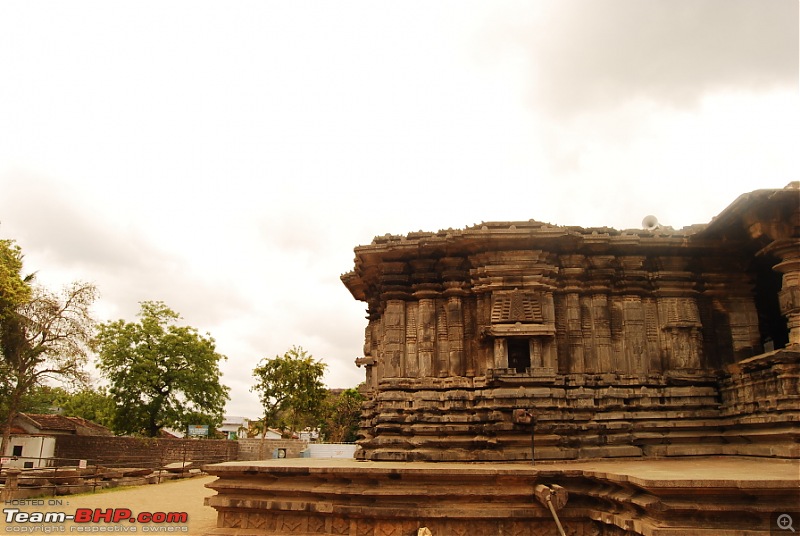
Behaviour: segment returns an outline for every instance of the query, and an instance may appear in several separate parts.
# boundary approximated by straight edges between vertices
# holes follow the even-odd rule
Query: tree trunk
[[[18,384],[14,389],[11,398],[5,423],[3,425],[3,429],[2,440],[0,440],[0,456],[5,456],[5,450],[10,441],[11,431],[13,422],[18,414],[19,406],[23,391]]]
[[[164,404],[164,398],[162,394],[153,398],[148,408],[148,426],[147,433],[149,437],[157,437],[162,427],[158,422],[158,417]]]
[[[157,437],[160,429],[156,422],[156,416],[153,412],[150,415],[148,427],[148,437]]]

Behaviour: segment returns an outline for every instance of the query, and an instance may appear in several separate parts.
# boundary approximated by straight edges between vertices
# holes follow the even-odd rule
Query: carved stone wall
[[[603,373],[630,374],[686,370],[710,370],[763,351],[753,295],[746,295],[752,284],[739,273],[710,275],[708,291],[704,272],[683,271],[689,261],[684,258],[571,255],[551,260],[559,265],[539,265],[528,259],[528,270],[551,273],[546,284],[542,278],[526,282],[526,276],[506,276],[510,266],[479,266],[471,270],[473,277],[459,283],[458,290],[446,289],[441,281],[438,292],[431,288],[419,291],[396,284],[400,275],[410,282],[423,276],[411,271],[413,263],[392,262],[395,278],[388,298],[372,313],[365,337],[365,356],[373,357],[370,386],[375,387],[383,378],[454,377],[480,377],[497,368],[509,368],[509,343],[515,349],[522,340],[528,345],[521,368],[550,369],[558,373]],[[530,252],[510,251],[502,260],[511,263],[512,254],[518,254],[523,265]],[[473,255],[468,265],[488,259]],[[649,270],[642,269],[646,260],[654,265]],[[720,295],[717,286],[724,286],[725,296]]]

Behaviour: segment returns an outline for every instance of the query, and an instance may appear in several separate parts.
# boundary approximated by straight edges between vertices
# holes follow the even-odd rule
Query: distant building
[[[25,434],[52,435],[78,435],[101,436],[114,436],[113,432],[109,429],[92,421],[78,417],[67,416],[56,414],[41,414],[19,413],[13,423],[14,428]]]
[[[222,424],[217,430],[221,433],[225,433],[227,439],[235,440],[235,439],[247,437],[247,433],[250,423],[249,419],[239,416],[224,416]]]
[[[314,429],[307,429],[302,431],[297,434],[298,438],[303,441],[316,442],[319,438],[319,434],[318,430]]]
[[[97,436],[114,436],[113,432],[107,428],[91,421],[78,417],[71,417],[54,414],[33,414],[19,413],[12,424],[11,437],[5,449],[3,467],[35,468],[47,466],[55,451],[56,437],[66,435]]]

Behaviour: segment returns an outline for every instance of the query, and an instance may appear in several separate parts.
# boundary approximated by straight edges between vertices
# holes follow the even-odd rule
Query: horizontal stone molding
[[[792,509],[800,500],[797,477],[798,462],[736,458],[710,458],[695,460],[645,460],[623,463],[611,461],[531,464],[486,464],[362,462],[346,460],[285,460],[270,462],[220,464],[207,469],[219,479],[207,485],[218,493],[206,502],[218,511],[217,535],[272,535],[307,534],[361,536],[412,536],[425,526],[435,535],[494,536],[501,534],[536,536],[557,533],[550,512],[533,497],[536,484],[559,485],[568,491],[569,499],[558,515],[569,534],[586,535],[659,534],[664,536],[694,534],[713,525],[714,533],[725,536],[768,529],[771,512],[781,508]]]

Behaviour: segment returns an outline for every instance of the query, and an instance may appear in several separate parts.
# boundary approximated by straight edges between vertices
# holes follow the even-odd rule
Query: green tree
[[[346,442],[348,443],[357,441],[361,416],[362,404],[365,398],[355,387],[338,392],[330,391],[325,401],[323,418],[319,429],[326,441],[334,443]]]
[[[36,414],[48,414],[57,413],[67,416],[80,417],[110,428],[112,425],[115,408],[114,402],[103,387],[96,388],[82,387],[78,390],[71,392],[61,386],[39,385],[32,389],[22,397],[19,408],[20,412]]]
[[[6,349],[12,336],[12,327],[18,325],[16,321],[17,307],[29,300],[31,293],[30,281],[33,277],[24,278],[21,274],[23,266],[23,256],[20,247],[12,240],[0,239],[0,358],[0,412],[0,418],[5,424],[12,392],[13,379],[9,363],[5,355],[12,350]],[[0,450],[0,455],[4,451]]]
[[[120,320],[100,325],[95,341],[99,360],[98,367],[109,380],[111,385],[109,392],[117,405],[112,426],[116,432],[139,434],[154,437],[165,427],[185,430],[189,424],[208,424],[214,427],[220,426],[229,388],[220,383],[219,363],[227,358],[216,352],[215,341],[210,335],[202,336],[192,327],[174,325],[181,317],[162,302],[141,302],[140,322],[131,323]]]
[[[38,286],[30,285],[30,278],[22,281],[30,286],[27,293],[18,285],[10,283],[6,269],[4,288],[12,288],[16,295],[4,298],[0,315],[0,346],[2,350],[2,365],[0,369],[3,421],[3,437],[0,447],[2,453],[10,437],[11,425],[17,414],[24,398],[31,390],[49,380],[80,383],[86,380],[84,366],[88,359],[94,324],[90,310],[97,296],[96,288],[92,284],[76,282],[67,287],[58,295]]]
[[[64,388],[59,386],[41,385],[34,388],[24,395],[20,403],[19,411],[25,413],[44,414],[57,413],[63,401],[72,395]]]
[[[268,426],[278,426],[283,419],[293,431],[317,422],[326,393],[322,380],[327,365],[317,361],[301,347],[293,347],[282,356],[277,356],[272,359],[263,359],[253,371],[256,383],[250,390],[258,393],[264,412],[264,435]]]
[[[0,321],[7,315],[14,312],[17,306],[28,301],[31,295],[31,285],[32,275],[25,277],[21,275],[23,264],[23,256],[20,247],[12,240],[0,239]]]
[[[54,400],[64,416],[80,417],[109,428],[113,428],[116,407],[113,399],[104,388],[96,389],[84,388],[73,393],[65,392]]]
[[[265,437],[269,427],[265,423],[265,421],[262,416],[262,419],[254,420],[250,420],[247,432],[247,437],[252,438],[261,437]]]

